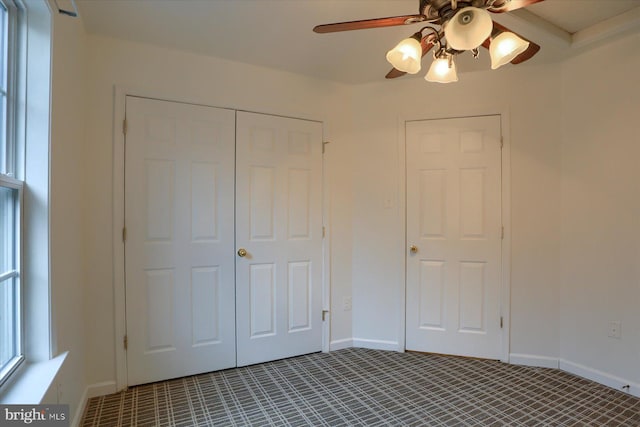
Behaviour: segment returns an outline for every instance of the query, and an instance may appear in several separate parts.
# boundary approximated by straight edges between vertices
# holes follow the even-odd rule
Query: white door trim
[[[330,128],[325,117],[313,119],[307,114],[280,114],[272,112],[249,110],[236,107],[222,107],[196,100],[181,99],[174,93],[166,93],[161,90],[145,89],[114,85],[113,136],[113,159],[112,220],[113,278],[114,300],[114,330],[116,391],[128,388],[126,353],[123,341],[126,334],[125,279],[125,256],[122,232],[124,225],[124,207],[125,137],[123,131],[123,122],[125,117],[127,96],[133,96],[221,108],[281,116],[322,122],[323,128],[323,140],[327,140]],[[324,298],[324,309],[330,310],[330,288],[331,284],[330,269],[330,248],[329,241],[325,238],[323,245],[323,256],[324,264],[323,268],[322,291]],[[327,213],[328,206],[324,205],[329,196],[323,155],[323,190],[325,194],[323,198],[323,222],[329,236],[330,225],[330,217]],[[323,351],[329,351],[330,335],[330,321],[325,321],[322,326],[323,330],[322,345]]]
[[[322,305],[322,309],[328,311],[328,315],[322,325],[322,352],[328,353],[330,351],[331,333],[331,262],[330,251],[331,245],[330,218],[331,198],[329,181],[329,177],[327,171],[329,167],[325,154],[329,144],[325,137],[325,127],[323,122],[322,149],[322,210],[323,232],[324,236],[323,241],[323,269],[322,276],[323,288],[322,292],[323,298]]]
[[[114,291],[115,338],[116,384],[116,390],[126,389],[128,385],[126,354],[123,343],[123,339],[126,334],[125,277],[125,256],[122,232],[124,225],[124,204],[125,194],[124,190],[125,156],[125,136],[123,130],[123,125],[125,114],[127,92],[116,87],[114,96],[113,149],[113,244],[113,269]]]
[[[502,208],[501,206],[502,222],[504,229],[504,238],[502,242],[501,261],[502,265],[501,274],[501,315],[503,319],[503,325],[501,339],[502,346],[501,353],[501,361],[509,362],[510,334],[510,288],[511,254],[511,180],[509,117],[509,108],[486,107],[486,108],[466,110],[445,113],[402,116],[398,118],[398,179],[399,227],[397,231],[399,235],[397,253],[402,254],[402,258],[399,281],[399,311],[398,351],[406,351],[406,260],[408,243],[406,237],[406,140],[405,125],[407,121],[430,120],[479,116],[498,115],[501,120],[501,131],[503,142],[501,157],[502,175],[501,190]]]

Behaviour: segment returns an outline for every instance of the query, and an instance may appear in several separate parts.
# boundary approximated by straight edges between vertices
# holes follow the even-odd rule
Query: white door
[[[501,358],[501,192],[501,148],[500,115],[451,119],[406,122],[407,247],[406,348],[411,350],[496,359]]]
[[[127,127],[125,157],[125,220],[127,233],[125,248],[127,350],[128,384],[133,385],[231,367],[235,366],[234,255],[234,159],[235,111],[132,97],[126,97]]]
[[[247,251],[245,256],[236,255],[237,365],[242,366],[321,350],[322,276],[322,123],[238,111],[237,116],[236,213],[236,249]]]

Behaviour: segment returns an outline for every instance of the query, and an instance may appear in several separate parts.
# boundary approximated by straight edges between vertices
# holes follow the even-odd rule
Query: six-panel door
[[[452,119],[416,121],[406,122],[407,247],[406,326],[406,348],[412,350],[496,359],[501,357],[500,309],[501,305],[501,173],[500,115]]]
[[[234,111],[133,97],[126,97],[127,124],[125,171],[125,218],[127,233],[125,248],[126,306],[128,345],[127,357],[129,385],[144,383],[235,366],[234,253]]]
[[[313,352],[321,350],[322,329],[322,128],[321,123],[238,111],[237,122],[236,199],[236,243],[239,249],[246,249],[246,256],[236,258],[237,361],[240,366]]]

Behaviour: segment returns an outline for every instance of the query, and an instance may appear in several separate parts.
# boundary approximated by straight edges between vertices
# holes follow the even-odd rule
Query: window
[[[4,382],[24,358],[22,348],[22,291],[20,281],[20,266],[22,235],[21,227],[22,211],[22,196],[23,182],[17,179],[16,147],[22,146],[15,141],[15,129],[16,97],[15,82],[17,39],[16,23],[18,10],[10,0],[0,0],[0,158],[0,384]]]
[[[20,199],[21,191],[20,184],[15,184],[11,182],[7,182],[0,178],[0,375],[3,381],[22,360],[21,332],[21,300],[19,266],[20,220]]]

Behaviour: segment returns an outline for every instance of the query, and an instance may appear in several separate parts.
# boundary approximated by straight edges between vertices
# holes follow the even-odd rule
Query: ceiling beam
[[[640,30],[640,7],[638,7],[613,17],[577,32],[572,35],[571,49],[581,49],[592,45],[599,42],[627,32],[634,29]]]
[[[507,14],[493,15],[492,17],[497,21],[508,27],[511,26],[520,33],[535,41],[539,44],[552,45],[559,48],[566,48],[570,46],[572,42],[572,38],[571,34],[546,20],[525,9],[518,9]]]

